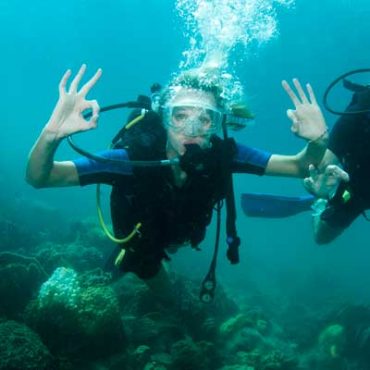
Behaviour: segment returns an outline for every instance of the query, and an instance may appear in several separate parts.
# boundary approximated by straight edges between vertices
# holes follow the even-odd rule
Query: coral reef
[[[23,310],[29,301],[36,293],[41,284],[47,277],[47,276],[37,259],[23,256],[14,253],[4,252],[0,254],[0,294],[1,298],[0,307],[0,315],[4,315],[9,318],[16,318]]]
[[[43,343],[37,334],[24,325],[13,321],[0,322],[0,370],[51,370],[54,368],[53,363],[53,359],[47,347]]]
[[[196,343],[189,337],[182,340],[175,342],[172,346],[171,351],[172,363],[170,369],[173,370],[191,370],[195,369],[204,370],[211,369],[214,365],[212,367],[212,358],[209,354],[214,351],[212,351],[213,345],[208,342],[202,342]]]
[[[27,309],[26,322],[38,332],[50,349],[53,354],[73,356],[80,358],[93,358],[106,356],[124,348],[124,333],[117,299],[114,292],[110,287],[101,285],[87,287],[80,283],[77,273],[71,269],[63,268],[58,268],[50,278],[41,288],[37,299],[31,302]]]
[[[0,224],[0,240],[7,240],[13,251],[0,253],[0,369],[74,370],[78,369],[99,370],[296,370],[364,370],[370,368],[370,309],[366,306],[340,306],[340,302],[330,302],[324,305],[313,300],[312,294],[306,301],[304,292],[300,292],[300,302],[291,301],[285,296],[269,295],[251,287],[248,294],[239,294],[224,290],[220,284],[213,302],[205,305],[199,299],[199,281],[170,273],[171,288],[156,295],[147,285],[132,275],[125,275],[122,279],[112,280],[112,275],[101,270],[105,258],[113,248],[96,225],[90,221],[73,222],[65,234],[52,233],[45,218],[32,241],[28,231],[1,217]],[[44,215],[53,214],[52,210],[45,209]],[[30,243],[24,245],[22,241],[29,237]]]
[[[48,273],[52,273],[57,268],[61,266],[72,268],[79,272],[90,270],[102,266],[104,262],[103,253],[92,245],[83,244],[77,241],[70,243],[52,243],[47,241],[39,245],[35,255]]]
[[[319,337],[319,346],[321,351],[330,357],[335,358],[341,356],[344,348],[345,342],[345,332],[344,327],[338,324],[333,324],[325,328],[324,328]]]

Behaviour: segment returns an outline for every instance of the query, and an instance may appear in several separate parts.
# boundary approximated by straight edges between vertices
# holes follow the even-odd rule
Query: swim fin
[[[315,198],[311,195],[292,197],[282,196],[270,194],[252,193],[243,193],[241,196],[241,203],[243,211],[247,216],[269,218],[281,218],[291,216],[302,212],[309,211]]]

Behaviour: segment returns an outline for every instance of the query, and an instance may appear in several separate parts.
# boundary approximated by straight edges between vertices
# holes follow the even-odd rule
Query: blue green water
[[[2,195],[15,203],[22,199],[43,203],[62,212],[66,219],[95,217],[93,189],[69,189],[33,190],[23,180],[27,155],[34,141],[48,118],[57,98],[57,85],[66,68],[77,70],[82,63],[87,63],[91,75],[100,66],[103,70],[103,76],[91,95],[103,105],[124,101],[148,92],[149,86],[154,82],[166,83],[172,73],[177,71],[183,52],[188,46],[188,40],[184,36],[184,21],[176,14],[174,2],[169,0],[89,0],[41,1],[3,0],[0,5],[0,47],[1,51],[0,68],[1,91],[0,184]],[[370,66],[369,49],[370,30],[369,26],[370,4],[367,0],[325,0],[321,1],[297,0],[296,5],[290,9],[280,8],[277,13],[279,35],[260,47],[254,46],[246,55],[239,49],[231,57],[237,75],[244,86],[252,109],[257,117],[255,126],[235,135],[236,139],[246,144],[279,153],[295,153],[305,144],[291,135],[285,112],[291,105],[280,85],[280,80],[298,77],[304,82],[310,81],[320,99],[327,84],[339,74],[351,69]],[[370,257],[369,243],[370,239],[369,224],[360,219],[339,239],[327,247],[318,247],[313,243],[310,214],[282,220],[245,219],[239,207],[238,226],[242,242],[240,266],[229,266],[225,258],[220,258],[219,281],[248,291],[252,281],[266,291],[287,294],[288,299],[297,299],[296,292],[306,292],[308,298],[317,294],[332,294],[334,286],[338,293],[355,300],[369,302],[370,274],[368,268]],[[260,178],[246,175],[235,177],[237,200],[242,191],[263,191],[295,196],[304,192],[300,182],[295,180]],[[173,264],[175,269],[203,276],[211,255],[213,239],[212,227],[201,255],[189,250],[178,255]],[[91,149],[104,148],[117,129],[115,118],[101,120],[98,132],[88,134],[80,140]],[[76,156],[65,144],[58,152],[57,159],[67,159]],[[343,92],[337,95],[338,105],[343,107],[349,96]],[[327,284],[313,283],[318,275]],[[336,118],[325,114],[330,125]],[[22,209],[18,209],[21,220]]]

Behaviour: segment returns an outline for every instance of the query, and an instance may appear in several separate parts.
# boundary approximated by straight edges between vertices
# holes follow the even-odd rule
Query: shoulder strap
[[[122,128],[112,140],[112,144],[114,148],[123,148],[128,151],[130,160],[150,160],[163,159],[165,155],[165,151],[167,136],[160,117],[155,111],[147,111],[143,119],[136,124],[129,128],[127,128],[127,124]],[[130,114],[128,118],[128,122],[132,122],[137,117],[141,114],[141,110],[135,109]]]

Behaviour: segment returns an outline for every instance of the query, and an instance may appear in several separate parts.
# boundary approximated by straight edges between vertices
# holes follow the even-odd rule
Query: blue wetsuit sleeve
[[[96,153],[99,156],[106,158],[123,161],[123,163],[115,162],[103,162],[83,157],[73,160],[77,170],[80,184],[81,186],[100,183],[112,185],[119,179],[122,179],[122,176],[129,176],[133,174],[131,164],[124,162],[129,160],[127,151],[123,149],[114,149],[110,150],[107,150]]]
[[[232,172],[237,173],[248,173],[260,175],[264,174],[269,160],[270,160],[272,153],[254,148],[248,147],[239,143],[236,143],[236,153],[234,159],[232,163]]]

